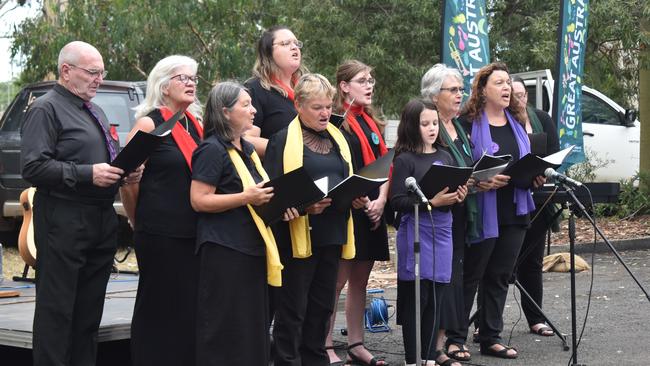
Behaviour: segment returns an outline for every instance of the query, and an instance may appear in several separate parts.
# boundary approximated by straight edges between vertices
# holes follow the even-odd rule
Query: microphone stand
[[[419,228],[419,206],[421,203],[419,199],[414,205],[414,265],[415,287],[414,291],[415,303],[415,317],[416,365],[419,366],[422,364],[421,355],[421,351],[422,347],[421,342],[421,324],[420,301],[420,251]]]
[[[605,236],[579,200],[575,195],[572,187],[562,182],[562,184],[571,200],[569,203],[570,213],[569,219],[570,269],[571,291],[571,305],[572,327],[572,365],[577,366],[584,366],[584,364],[578,364],[577,355],[577,337],[576,314],[576,300],[575,277],[575,214],[578,213],[587,219],[612,252],[627,271],[645,295],[650,302],[650,296],[639,281],[631,271],[620,255],[611,243]]]

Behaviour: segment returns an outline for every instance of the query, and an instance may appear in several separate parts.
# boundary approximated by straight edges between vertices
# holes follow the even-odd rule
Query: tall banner
[[[575,144],[573,152],[568,156],[561,168],[565,169],[574,164],[585,160],[582,127],[582,121],[581,100],[587,36],[587,24],[589,8],[589,0],[562,0],[562,4],[558,32],[558,52],[556,60],[556,76],[554,88],[552,116],[553,114],[560,138],[560,150]]]
[[[473,79],[478,70],[490,62],[488,29],[485,0],[444,0],[442,24],[441,62],[450,67],[458,68],[463,76],[465,89],[464,99],[468,98]]]

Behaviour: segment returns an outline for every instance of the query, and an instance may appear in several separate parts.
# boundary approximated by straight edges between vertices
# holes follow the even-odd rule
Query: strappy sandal
[[[447,350],[446,354],[450,357],[458,361],[464,361],[462,362],[470,361],[471,359],[471,355],[465,356],[460,356],[459,353],[470,353],[469,349],[463,344],[454,343],[450,343],[446,345]],[[452,345],[458,348],[458,349],[453,351],[449,351],[449,346],[453,346]]]
[[[500,343],[494,343],[486,346],[481,345],[480,349],[480,353],[483,355],[491,356],[506,359],[516,359],[518,356],[518,352],[513,355],[507,353],[510,350],[518,351],[514,347],[510,347]],[[498,345],[504,348],[497,351],[491,347]]]
[[[349,359],[344,363],[347,365],[356,365],[379,366],[385,366],[390,365],[382,358],[373,357],[369,362],[366,362],[350,351],[354,348],[359,346],[363,346],[365,344],[362,342],[358,342],[347,346],[347,352]]]
[[[448,356],[441,350],[437,350],[435,355],[436,359],[435,361],[437,365],[442,366],[452,366],[455,364],[460,364],[460,362],[450,357],[449,357],[444,361],[440,361],[440,358],[444,356]]]
[[[345,361],[341,360],[337,361],[331,362],[328,364],[331,366],[341,366],[345,365]],[[325,349],[328,350],[333,350],[337,349],[337,347],[332,345],[333,346],[325,346]]]
[[[539,324],[533,325],[530,329],[530,333],[535,334],[542,336],[549,337],[554,335],[554,330],[545,324],[539,323],[542,324],[537,330],[532,329],[535,326]]]

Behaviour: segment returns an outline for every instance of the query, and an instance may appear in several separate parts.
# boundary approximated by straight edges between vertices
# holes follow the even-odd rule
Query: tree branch
[[[201,43],[204,49],[205,53],[209,54],[213,53],[209,46],[201,36],[192,23],[188,21],[187,24],[192,32],[198,39]]]

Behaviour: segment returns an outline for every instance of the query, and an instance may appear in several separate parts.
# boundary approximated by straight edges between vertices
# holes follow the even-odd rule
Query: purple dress
[[[431,221],[427,212],[420,212],[419,230],[420,236],[420,278],[442,283],[449,283],[451,278],[451,271],[453,247],[452,240],[452,215],[450,210],[444,211],[433,209],[432,213],[434,228],[432,228]],[[396,239],[398,259],[398,280],[415,280],[415,275],[414,271],[415,261],[413,245],[414,241],[414,213],[403,214]]]

